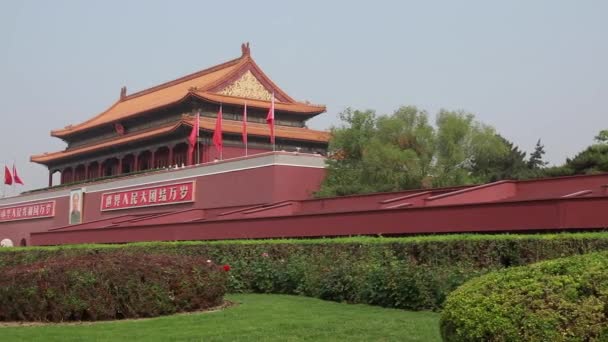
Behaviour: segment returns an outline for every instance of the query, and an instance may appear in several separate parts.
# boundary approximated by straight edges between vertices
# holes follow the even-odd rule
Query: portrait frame
[[[79,188],[77,189],[71,189],[69,197],[69,202],[68,221],[70,225],[80,224],[83,222],[83,218],[84,188]]]

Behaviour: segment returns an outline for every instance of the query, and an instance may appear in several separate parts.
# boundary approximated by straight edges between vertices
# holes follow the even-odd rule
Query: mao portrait
[[[82,208],[83,200],[82,196],[83,194],[82,189],[78,189],[70,191],[70,198],[69,221],[70,225],[74,224],[78,224],[82,223]]]

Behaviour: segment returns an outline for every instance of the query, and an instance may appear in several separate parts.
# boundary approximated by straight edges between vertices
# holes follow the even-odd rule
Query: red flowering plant
[[[227,264],[225,264],[224,266],[223,264],[223,269],[225,272],[229,272],[231,270],[231,266]]]

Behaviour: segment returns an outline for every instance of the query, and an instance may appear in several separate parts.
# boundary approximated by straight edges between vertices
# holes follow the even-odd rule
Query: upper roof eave
[[[170,99],[164,103],[158,105],[132,114],[113,121],[103,123],[108,124],[143,114],[151,110],[159,109],[178,104],[190,98],[197,98],[207,102],[228,104],[240,106],[246,103],[249,108],[269,109],[271,105],[270,101],[243,98],[211,93],[195,91],[189,91],[184,96],[174,99]],[[326,107],[322,105],[315,105],[297,102],[292,103],[275,102],[275,110],[313,117],[326,111]],[[51,136],[60,138],[64,138],[76,132],[73,131],[69,132],[58,130],[52,130]]]
[[[160,84],[126,96],[124,98],[120,98],[106,110],[99,114],[91,118],[76,125],[69,125],[60,129],[51,130],[51,136],[61,138],[65,138],[72,134],[83,130],[112,122],[117,120],[104,121],[98,124],[88,125],[91,127],[87,127],[88,124],[105,116],[122,103],[150,94],[163,89],[216,72],[236,65],[240,62],[244,62],[244,56],[240,57],[200,71],[181,77],[177,79]],[[188,94],[182,94],[182,97],[186,96]],[[137,112],[132,114],[138,114]]]
[[[194,122],[194,118],[189,116],[183,116],[181,120],[163,126],[108,139],[72,149],[38,155],[34,155],[30,157],[30,161],[45,165],[71,157],[129,143],[136,141],[155,137],[173,132],[182,126],[192,127]],[[281,126],[275,126],[275,135],[279,138],[320,143],[327,143],[331,137],[331,132],[313,130],[308,128]],[[242,134],[242,121],[225,120],[224,122],[223,133],[230,134]],[[248,122],[248,134],[254,136],[268,136],[267,125],[253,122]],[[209,118],[201,117],[200,130],[214,131],[215,127],[215,119]]]
[[[182,102],[192,95],[188,92],[186,95],[172,99],[166,102],[161,104],[141,111],[121,118],[103,123],[104,124],[110,124],[116,122],[142,114],[148,112],[148,111],[162,108],[177,104]],[[69,131],[65,129],[63,130],[51,130],[51,136],[60,138],[64,138],[74,133],[81,131],[85,131],[86,130],[73,131]],[[111,107],[106,111],[110,110],[122,101],[118,101]],[[100,125],[97,125],[90,128],[102,126]],[[87,122],[83,122],[83,124]]]
[[[155,137],[159,135],[166,134],[174,131],[183,125],[184,121],[180,119],[180,121],[140,132],[136,132],[119,137],[115,137],[91,144],[72,149],[68,149],[61,151],[30,156],[30,161],[44,165],[46,165],[51,162],[75,156],[84,153],[91,152],[106,148],[129,143],[137,140]]]
[[[122,97],[109,108],[103,112],[79,124],[67,126],[61,129],[51,130],[51,136],[64,139],[74,134],[107,124],[117,122],[159,108],[168,106],[177,103],[192,94],[208,101],[234,104],[238,105],[244,103],[244,98],[233,97],[209,92],[215,87],[221,86],[222,82],[245,69],[255,70],[256,75],[260,78],[277,93],[277,97],[284,102],[276,102],[274,107],[278,110],[312,116],[325,112],[325,106],[312,105],[295,101],[282,90],[264,73],[250,56],[248,44],[240,57],[226,62],[182,77],[129,95]],[[247,99],[248,106],[259,108],[269,108],[270,102],[261,100]],[[197,82],[199,78],[204,84],[196,89],[185,89],[186,85]],[[142,100],[149,97],[149,100]]]

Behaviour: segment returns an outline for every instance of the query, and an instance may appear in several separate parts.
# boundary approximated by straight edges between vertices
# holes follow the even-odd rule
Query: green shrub
[[[72,257],[91,252],[101,254],[114,253],[118,250],[128,253],[157,253],[206,257],[219,264],[229,264],[233,267],[228,280],[228,291],[293,294],[354,303],[363,303],[414,310],[437,310],[441,308],[447,295],[469,279],[502,268],[528,264],[544,260],[608,249],[608,233],[583,233],[530,235],[444,235],[394,238],[372,237],[322,239],[250,240],[140,243],[120,245],[89,245],[0,249],[0,268],[46,260],[60,256]]]
[[[0,279],[0,321],[45,321],[102,320],[141,317],[150,317],[184,311],[191,311],[208,308],[220,304],[226,291],[227,273],[219,267],[207,262],[205,258],[197,257],[135,253],[127,253],[123,250],[113,250],[112,253],[87,253],[71,256],[60,256],[37,262],[2,268]]]
[[[448,296],[441,318],[441,330],[444,340],[449,341],[608,341],[608,252],[602,252],[547,261],[527,266],[518,267],[491,273],[469,281]]]

